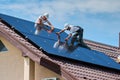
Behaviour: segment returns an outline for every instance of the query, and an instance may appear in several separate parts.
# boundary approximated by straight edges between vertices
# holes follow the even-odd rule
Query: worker
[[[67,23],[64,25],[64,29],[56,33],[59,35],[63,32],[67,30],[70,31],[70,32],[66,38],[65,37],[65,41],[67,41],[72,37],[70,46],[74,46],[74,42],[77,41],[79,43],[77,44],[82,44],[83,42],[83,28],[82,28],[79,26],[77,26],[71,25]]]
[[[38,18],[35,22],[35,29],[36,27],[35,35],[38,35],[42,29],[46,30],[49,34],[50,33],[54,30],[54,27],[48,19],[49,18],[49,14],[48,13],[44,13],[43,15],[38,17]],[[50,30],[49,28],[50,26]],[[47,23],[47,24],[46,25],[46,23]]]

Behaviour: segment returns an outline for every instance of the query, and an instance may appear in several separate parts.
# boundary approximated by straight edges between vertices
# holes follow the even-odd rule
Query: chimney
[[[119,33],[119,49],[120,47],[120,31]]]

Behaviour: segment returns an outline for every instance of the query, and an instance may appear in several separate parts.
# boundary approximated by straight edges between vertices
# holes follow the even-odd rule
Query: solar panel
[[[0,18],[1,18],[6,21],[13,27],[17,30],[24,35],[33,42],[40,47],[42,47],[43,50],[47,52],[47,54],[51,54],[53,55],[62,57],[67,58],[74,60],[81,61],[89,63],[98,65],[106,67],[115,69],[120,70],[120,64],[116,63],[115,61],[103,53],[98,51],[92,50],[87,49],[79,46],[75,46],[77,47],[72,51],[66,50],[62,50],[55,48],[54,47],[55,42],[56,44],[57,38],[57,37],[55,33],[56,32],[60,31],[60,29],[55,28],[54,32],[50,34],[43,30],[40,33],[40,35],[34,35],[35,30],[34,25],[34,23],[32,22],[17,18],[1,14],[0,13]],[[66,36],[67,36],[67,32],[66,34],[65,32],[61,34],[61,41],[63,42]]]

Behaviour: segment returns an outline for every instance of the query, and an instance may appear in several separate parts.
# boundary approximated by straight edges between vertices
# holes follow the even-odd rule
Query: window
[[[61,80],[59,78],[53,77],[51,78],[45,78],[41,80]]]
[[[6,47],[4,45],[0,39],[0,52],[4,51],[8,51]]]

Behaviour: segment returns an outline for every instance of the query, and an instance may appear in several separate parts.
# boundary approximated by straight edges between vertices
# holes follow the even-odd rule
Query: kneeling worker
[[[74,46],[74,42],[77,41],[78,41],[78,44],[82,44],[83,42],[83,28],[79,27],[81,26],[77,26],[71,25],[66,23],[64,26],[64,29],[59,32],[57,32],[58,35],[66,30],[70,31],[70,34],[66,37],[65,41],[67,41],[72,37],[70,46]]]

